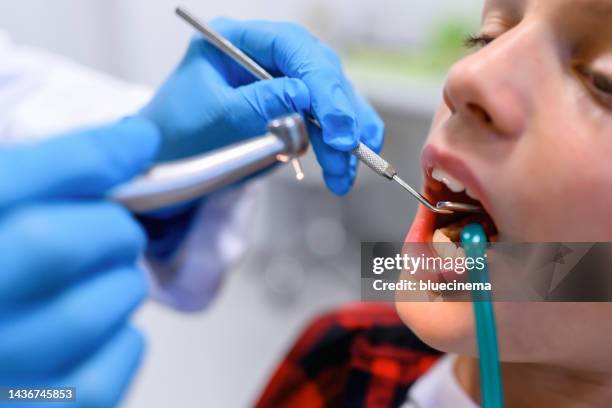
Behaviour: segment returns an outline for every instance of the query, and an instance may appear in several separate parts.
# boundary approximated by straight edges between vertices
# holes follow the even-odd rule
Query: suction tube
[[[472,292],[472,299],[475,318],[480,370],[481,394],[483,408],[503,408],[503,392],[494,312],[490,292]],[[478,224],[472,224],[465,227],[461,233],[461,239],[466,256],[472,258],[484,257],[486,253],[487,238],[482,227]],[[485,283],[489,281],[489,273],[486,261],[485,266],[481,271],[474,268],[470,269],[469,274],[472,283]]]

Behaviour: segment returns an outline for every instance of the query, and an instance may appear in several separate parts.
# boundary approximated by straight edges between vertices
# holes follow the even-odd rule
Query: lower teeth
[[[464,249],[454,243],[449,234],[455,234],[449,232],[452,229],[448,228],[443,228],[441,229],[436,229],[434,232],[432,241],[434,249],[440,256],[444,258],[448,257],[453,258],[461,258],[465,257]],[[457,237],[460,231],[456,233]]]

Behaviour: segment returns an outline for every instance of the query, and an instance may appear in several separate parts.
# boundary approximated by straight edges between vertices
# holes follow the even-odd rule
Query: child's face
[[[435,118],[422,155],[426,190],[433,198],[447,188],[432,180],[432,168],[438,168],[459,181],[479,199],[495,223],[500,240],[528,241],[612,241],[612,0],[487,0],[484,10],[480,41],[483,46],[454,65],[449,73],[444,93],[444,101]],[[579,346],[580,339],[588,339],[590,351],[596,352],[595,338],[609,340],[612,336],[612,304],[497,304],[496,309],[502,352],[505,360],[553,362],[571,364],[581,360],[610,366],[612,357],[606,361],[598,356],[585,356],[585,347]],[[398,303],[398,310],[407,324],[427,341],[445,350],[474,355],[472,309],[469,303],[426,304]],[[440,219],[421,208],[407,237],[408,241],[431,241],[435,227],[440,227]]]

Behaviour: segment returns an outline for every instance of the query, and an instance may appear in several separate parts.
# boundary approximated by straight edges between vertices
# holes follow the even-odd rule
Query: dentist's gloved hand
[[[279,79],[258,81],[249,73],[198,36],[194,37],[182,62],[141,113],[155,122],[162,131],[163,141],[160,155],[163,160],[184,157],[209,150],[264,133],[269,120],[294,112],[312,113],[322,125],[322,132],[310,124],[309,129],[312,145],[322,169],[326,184],[334,192],[341,195],[349,191],[356,175],[357,159],[349,153],[361,141],[375,151],[380,151],[383,140],[383,123],[369,104],[356,93],[344,74],[338,58],[331,49],[296,24],[256,21],[242,22],[226,19],[218,19],[212,22],[212,26]]]
[[[137,367],[143,351],[143,337],[130,325],[129,318],[145,297],[147,290],[146,277],[136,264],[145,244],[145,236],[140,226],[125,209],[104,199],[107,190],[141,172],[154,160],[160,141],[159,131],[148,120],[127,119],[110,126],[77,132],[37,144],[0,148],[0,386],[76,386],[77,403],[39,405],[58,407],[112,407],[118,403]]]

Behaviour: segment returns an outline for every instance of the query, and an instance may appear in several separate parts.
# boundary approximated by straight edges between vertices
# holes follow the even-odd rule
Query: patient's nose
[[[535,33],[517,29],[516,33],[510,31],[483,48],[459,61],[451,68],[444,91],[444,101],[452,113],[462,116],[469,123],[490,128],[497,134],[505,136],[515,136],[521,134],[526,125],[534,89],[538,89],[537,72],[543,68],[534,65],[534,48],[536,40],[532,38]]]

